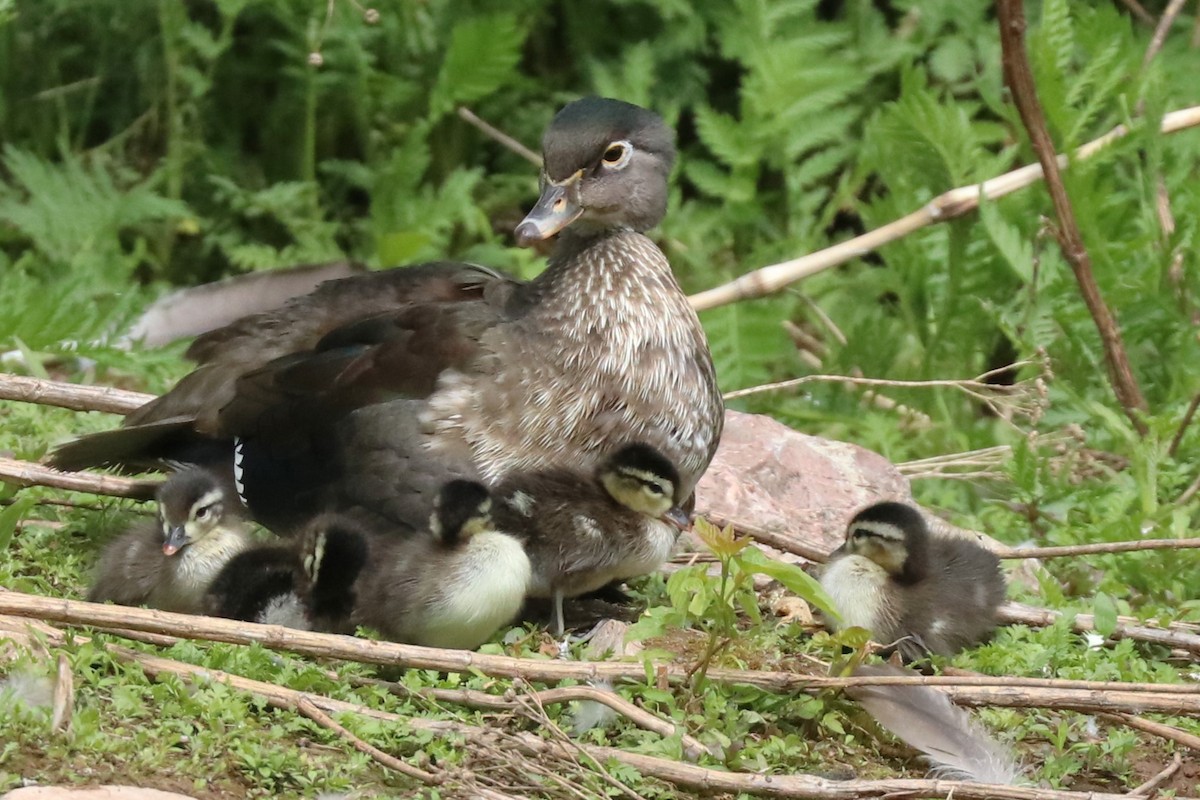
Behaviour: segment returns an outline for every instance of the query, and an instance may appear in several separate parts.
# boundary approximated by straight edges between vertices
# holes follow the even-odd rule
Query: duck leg
[[[553,634],[556,638],[564,636],[565,631],[564,615],[563,608],[564,597],[562,590],[555,590],[553,598],[554,611],[553,620]]]

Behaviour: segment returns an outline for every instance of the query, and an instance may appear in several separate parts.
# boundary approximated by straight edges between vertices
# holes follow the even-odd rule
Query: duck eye
[[[603,160],[605,164],[612,166],[622,165],[627,158],[630,148],[625,142],[617,142],[610,145],[603,154]]]
[[[204,506],[195,511],[195,518],[198,520],[205,520],[213,513],[213,506]]]
[[[665,491],[661,485],[654,483],[645,483],[644,486],[645,490],[651,494],[657,496],[664,496]]]

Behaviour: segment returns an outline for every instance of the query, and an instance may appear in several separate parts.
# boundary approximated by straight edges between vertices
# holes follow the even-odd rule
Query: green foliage
[[[0,354],[6,369],[162,391],[186,370],[178,350],[132,353],[114,346],[137,310],[171,285],[345,257],[375,266],[458,257],[532,276],[542,265],[537,254],[513,249],[509,232],[537,194],[534,168],[457,117],[462,104],[529,146],[562,102],[593,91],[657,108],[680,132],[667,221],[653,233],[689,291],[709,288],[753,269],[827,247],[915,212],[949,189],[989,179],[1036,159],[1002,84],[996,23],[990,5],[943,0],[745,0],[565,3],[522,0],[499,7],[459,0],[384,3],[371,23],[355,3],[285,0],[0,1]],[[1041,104],[1061,152],[1125,123],[1131,135],[1063,173],[1099,286],[1118,320],[1149,409],[1142,438],[1112,398],[1098,333],[1055,239],[1046,190],[1033,185],[947,224],[924,228],[778,295],[703,313],[722,387],[736,389],[813,372],[907,380],[964,378],[1045,351],[1052,371],[1042,416],[1002,421],[951,388],[880,388],[877,401],[839,383],[810,383],[801,397],[783,392],[736,401],[809,432],[868,446],[897,462],[1004,444],[1013,448],[998,480],[914,482],[917,498],[1009,543],[1066,544],[1192,534],[1200,505],[1188,491],[1200,453],[1200,424],[1181,427],[1198,379],[1200,203],[1196,133],[1158,134],[1163,112],[1196,103],[1187,11],[1150,65],[1142,64],[1152,33],[1117,3],[1034,2],[1027,40]],[[11,741],[37,741],[45,758],[69,769],[73,759],[147,775],[174,772],[240,796],[311,795],[379,782],[366,758],[346,753],[309,723],[217,687],[155,683],[88,644],[67,648],[82,688],[71,738],[60,742],[37,715],[15,714],[0,723],[0,790],[17,782],[26,762]],[[693,697],[648,681],[619,690],[727,751],[726,766],[759,771],[821,769],[838,762],[867,773],[885,760],[862,755],[864,736],[836,701],[710,685]],[[652,606],[633,633],[659,647],[658,636],[698,630],[696,661],[777,666],[800,649],[830,656],[862,645],[858,631],[810,637],[761,617],[751,578],[766,573],[820,607],[819,587],[747,549],[725,551],[719,578],[692,566],[644,587]],[[1095,616],[1102,634],[1124,613],[1160,622],[1200,619],[1190,550],[1050,560],[1012,587],[1013,598]],[[0,510],[0,585],[47,594],[78,595],[98,546],[130,520],[124,503],[89,512],[31,508],[22,500]],[[1161,653],[1126,642],[1094,650],[1062,624],[1040,632],[1011,628],[955,663],[998,674],[1178,681]],[[1135,785],[1132,738],[1118,729],[1095,736],[1082,716],[991,711],[986,719],[1036,749],[1039,777],[1058,785]],[[442,713],[422,701],[332,682],[317,666],[254,649],[177,645],[174,658],[407,712]],[[111,427],[112,419],[10,404],[0,408],[0,449],[31,460],[72,434]],[[453,741],[347,719],[358,734],[391,751],[461,759]],[[589,734],[595,742],[675,756],[678,745],[625,725]],[[404,685],[487,688],[479,677],[407,673]],[[493,652],[536,653],[538,635],[516,628]],[[647,797],[673,795],[621,768],[608,768]],[[1169,197],[1175,228],[1160,224],[1158,199]],[[289,744],[273,750],[258,745],[276,735]]]

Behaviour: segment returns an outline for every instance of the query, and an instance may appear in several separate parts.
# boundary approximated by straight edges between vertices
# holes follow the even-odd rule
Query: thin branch
[[[520,142],[482,119],[467,107],[461,106],[456,110],[459,117],[476,128],[485,135],[534,165],[540,169],[542,165],[542,160],[539,154],[530,149]]]
[[[1143,58],[1142,67],[1143,71],[1150,64],[1160,51],[1165,41],[1166,37],[1176,18],[1182,9],[1187,0],[1170,0],[1157,24],[1150,44]]]
[[[806,800],[850,800],[898,795],[917,798],[956,798],[966,800],[1126,800],[1125,794],[1089,793],[935,780],[862,780],[836,781],[809,775],[746,774],[681,764],[662,758],[629,753],[616,748],[578,745],[580,750],[599,763],[614,760],[639,770],[643,775],[706,793],[748,793],[760,796]],[[321,696],[302,693],[288,688],[106,644],[103,648],[118,658],[139,664],[152,678],[171,673],[189,683],[216,681],[263,697],[273,707],[296,711],[300,699],[307,699],[317,708],[334,713],[355,713],[371,718],[405,725],[412,729],[463,736],[474,746],[489,744],[500,736],[507,745],[527,754],[558,757],[562,743],[546,741],[528,733],[514,735],[456,722],[403,716]],[[60,645],[66,640],[61,631],[48,628]],[[45,635],[48,625],[39,627]]]
[[[1186,538],[1184,539],[1154,539],[1112,542],[1067,546],[1003,548],[991,548],[1002,559],[1021,559],[1066,557],[1095,554],[1104,554],[1173,549],[1200,549],[1200,538]]]
[[[1200,636],[1176,629],[1165,629],[1119,622],[1109,637],[1115,640],[1126,638],[1185,650],[1194,656],[1200,654]],[[1064,614],[1048,609],[1039,609],[1010,602],[999,607],[997,618],[1002,624],[1023,624],[1038,627],[1047,627],[1056,623]],[[1077,632],[1085,633],[1095,631],[1094,614],[1074,614],[1072,618],[1072,629]]]
[[[706,310],[738,301],[766,296],[813,275],[869,253],[925,227],[957,218],[977,210],[981,198],[994,199],[1005,196],[1035,183],[1043,178],[1043,167],[1038,164],[1031,164],[984,182],[947,191],[918,210],[875,230],[814,253],[758,269],[721,286],[693,295],[689,299],[695,310]],[[1084,161],[1130,132],[1126,125],[1118,125],[1105,135],[1080,147],[1070,156],[1058,155],[1058,164],[1065,169],[1070,163]],[[1161,133],[1171,134],[1200,125],[1200,105],[1168,113],[1161,120]]]
[[[726,401],[757,394],[787,390],[813,382],[838,383],[852,387],[927,388],[950,388],[987,407],[999,418],[1016,427],[1011,418],[1020,415],[1036,422],[1043,413],[1047,397],[1046,378],[1050,374],[1046,359],[1020,361],[1010,365],[993,369],[969,379],[944,379],[915,381],[818,374],[765,384],[725,393],[723,397]],[[1038,376],[1010,385],[989,383],[989,379],[998,374],[1031,365],[1042,365],[1042,371]],[[895,407],[902,407],[894,401],[888,400]]]
[[[681,734],[684,753],[688,759],[694,761],[704,754],[715,755],[714,751],[670,721],[662,718],[622,697],[615,692],[584,685],[543,690],[532,693],[540,705],[551,705],[575,701],[590,701],[602,704],[624,717],[637,726],[667,738]],[[496,710],[513,710],[521,707],[520,699],[489,694],[478,690],[462,689],[426,689],[420,693],[438,700],[476,708]]]
[[[1191,423],[1197,410],[1200,405],[1200,393],[1197,393],[1191,401],[1180,422],[1168,448],[1167,455],[1173,458],[1176,453],[1184,435],[1187,429]]]
[[[1180,495],[1174,502],[1174,505],[1181,506],[1189,502],[1200,490],[1200,474],[1193,481]]]
[[[1155,26],[1155,20],[1137,0],[1121,0],[1122,4],[1128,9],[1143,23],[1151,26]]]
[[[1170,764],[1134,789],[1129,793],[1131,797],[1147,797],[1161,785],[1172,778],[1182,766],[1182,756],[1179,752],[1175,754]]]
[[[24,487],[41,486],[100,495],[141,500],[152,499],[159,483],[84,472],[64,472],[41,464],[0,457],[0,482]]]
[[[354,748],[386,767],[427,785],[438,785],[443,782],[441,778],[390,755],[362,740],[317,707],[308,695],[300,695],[295,701],[295,710],[319,725],[326,728],[351,743]]]
[[[998,0],[998,12],[1004,77],[1042,167],[1058,223],[1056,233],[1063,254],[1073,270],[1083,298],[1101,338],[1110,381],[1118,401],[1138,433],[1144,436],[1148,430],[1142,417],[1147,405],[1131,369],[1116,320],[1100,293],[1073,209],[1060,173],[1054,146],[1047,129],[1025,48],[1024,38],[1026,25],[1022,0]]]
[[[43,597],[0,590],[0,613],[105,629],[128,629],[243,645],[256,644],[312,657],[333,657],[357,662],[462,673],[474,670],[495,677],[518,677],[530,681],[593,680],[606,679],[643,683],[646,679],[646,665],[630,662],[574,662],[525,659],[463,651],[445,650],[290,629],[285,627]],[[1042,707],[1102,712],[1155,712],[1200,715],[1200,686],[1187,693],[1176,688],[1148,691],[1126,685],[1085,682],[1090,688],[1049,688],[1010,677],[968,680],[955,679],[945,683],[923,679],[917,681],[945,686],[953,702],[967,706]],[[781,672],[723,669],[709,669],[707,679],[724,684],[746,684],[774,692],[816,692],[857,683],[890,682],[880,678],[828,678]],[[687,670],[674,665],[657,665],[661,677],[677,685],[687,681]],[[1158,641],[1189,642],[1200,651],[1200,637],[1187,637],[1173,631],[1154,631]]]
[[[77,411],[96,411],[124,415],[129,413],[153,399],[154,395],[114,388],[40,379],[4,373],[0,373],[0,399],[54,406]]]
[[[1183,731],[1178,728],[1159,722],[1127,714],[1103,714],[1102,717],[1108,720],[1181,745],[1200,752],[1200,736]]]

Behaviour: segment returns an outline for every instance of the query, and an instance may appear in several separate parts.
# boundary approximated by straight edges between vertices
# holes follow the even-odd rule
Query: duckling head
[[[911,506],[895,502],[880,502],[860,511],[849,523],[846,541],[839,550],[843,553],[862,556],[876,563],[896,581],[907,584],[916,582],[925,577],[927,570],[928,529],[921,514]]]
[[[656,225],[665,214],[667,202],[667,178],[675,158],[674,134],[658,115],[646,109],[614,99],[589,97],[568,104],[554,117],[543,137],[542,193],[536,205],[515,230],[518,245],[526,246],[546,239],[579,221],[575,228],[589,228],[594,231],[624,228],[641,231]]]
[[[163,535],[163,554],[172,557],[182,549],[209,536],[223,521],[227,513],[228,497],[225,490],[211,473],[199,469],[190,469],[174,474],[157,492],[159,520]]]
[[[482,483],[465,480],[452,480],[443,486],[435,502],[435,508],[430,521],[431,532],[446,546],[453,546],[483,532],[494,530],[491,513],[492,503],[490,492]]]
[[[690,525],[689,515],[676,503],[676,489],[680,478],[673,463],[655,449],[643,444],[632,444],[619,449],[599,469],[599,479],[610,496],[620,504],[638,513],[663,521],[682,531]]]

